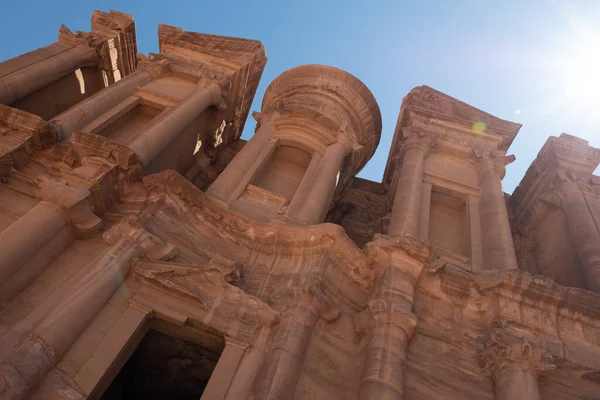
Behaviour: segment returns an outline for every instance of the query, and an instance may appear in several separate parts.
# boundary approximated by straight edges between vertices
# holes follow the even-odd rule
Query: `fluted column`
[[[319,317],[324,307],[322,300],[310,290],[302,289],[291,289],[289,305],[282,315],[274,336],[271,349],[264,361],[255,383],[256,398],[268,400],[286,400],[292,398],[309,343]]]
[[[166,62],[162,61],[149,61],[140,63],[137,70],[131,74],[124,77],[114,84],[103,89],[57,116],[52,119],[51,123],[56,129],[59,140],[69,140],[73,132],[80,130],[120,102],[124,100],[138,88],[147,84],[153,80],[158,78],[163,74],[166,69]]]
[[[363,326],[365,331],[370,331],[370,338],[367,345],[362,378],[359,391],[359,400],[401,400],[404,392],[404,364],[406,360],[407,346],[418,320],[412,311],[414,300],[414,285],[422,267],[414,265],[392,266],[387,267],[380,276],[371,296],[367,309],[357,317],[358,325]]]
[[[480,158],[478,163],[480,178],[480,216],[482,231],[482,248],[483,268],[505,270],[518,268],[504,194],[501,182],[502,176],[501,171],[505,166],[499,163],[505,158],[499,157],[485,156]]]
[[[512,335],[501,329],[494,329],[486,342],[486,346],[480,361],[485,370],[491,368],[494,381],[495,400],[511,400],[515,399],[526,400],[539,400],[540,396],[538,384],[538,371],[554,369],[555,367],[552,363],[552,359],[548,352],[524,339]]]
[[[403,154],[402,163],[396,186],[394,198],[388,231],[388,236],[398,236],[409,235],[416,238],[419,234],[420,215],[422,199],[422,188],[425,156],[431,145],[431,139],[424,137],[409,137],[403,142],[402,147]]]
[[[135,223],[126,221],[116,225],[104,234],[104,241],[111,246],[98,258],[91,261],[88,265],[83,267],[89,271],[42,322],[36,326],[25,341],[7,360],[0,368],[6,381],[6,386],[2,393],[3,399],[24,399],[30,391],[37,386],[52,367],[58,362],[119,287],[127,276],[131,259],[142,252],[149,258],[160,259],[168,259],[173,256],[175,250],[173,246],[148,233]]]
[[[348,140],[346,136],[340,135],[337,141],[327,147],[324,156],[320,159],[312,178],[305,193],[300,206],[293,217],[298,220],[311,225],[321,223],[324,221],[334,194],[339,179],[345,156],[352,151],[352,143]]]
[[[247,174],[252,168],[253,164],[258,160],[263,152],[267,151],[267,145],[270,139],[277,130],[273,122],[273,116],[255,112],[251,115],[261,124],[259,128],[241,150],[233,159],[207,190],[207,194],[224,202],[230,204],[235,200],[231,198],[233,194],[243,182]]]
[[[149,165],[168,145],[211,105],[218,105],[221,100],[221,89],[213,82],[208,83],[200,82],[196,90],[192,95],[169,110],[162,113],[150,123],[140,135],[133,140],[128,146],[137,153],[145,167]]]
[[[10,105],[22,98],[54,82],[60,78],[84,66],[97,64],[99,57],[95,49],[87,41],[74,47],[69,48],[59,53],[18,70],[10,74],[0,77],[0,103]]]
[[[585,198],[582,190],[574,179],[565,178],[559,185],[559,189],[562,199],[562,206],[566,215],[572,242],[576,250],[583,271],[586,279],[586,284],[589,289],[600,293],[600,234]]]

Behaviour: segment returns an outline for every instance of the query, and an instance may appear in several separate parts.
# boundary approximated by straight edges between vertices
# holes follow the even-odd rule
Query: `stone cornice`
[[[57,141],[57,136],[51,125],[39,117],[35,115],[4,105],[0,104],[0,177],[9,175],[13,167],[19,169],[28,162],[34,151],[49,148]]]
[[[560,137],[550,137],[546,142],[533,162],[511,197],[509,203],[513,211],[514,221],[518,224],[524,223],[536,201],[549,198],[548,194],[564,186],[561,182],[567,180],[585,182],[587,187],[594,183],[592,173],[600,161],[600,149],[596,149],[588,145],[586,141],[562,133]],[[535,220],[526,223],[536,224]]]
[[[479,363],[481,368],[485,370],[493,369],[494,373],[499,373],[506,369],[512,369],[529,370],[533,372],[543,370],[551,370],[557,368],[553,363],[553,359],[549,352],[540,346],[524,338],[516,336],[506,330],[499,328],[494,328],[483,340],[485,348],[480,355]]]
[[[139,214],[145,210],[151,210],[138,216],[144,225],[151,224],[156,215],[160,215],[162,210],[169,215],[169,220],[176,221],[180,218],[194,222],[194,226],[206,225],[211,231],[218,232],[218,241],[228,243],[244,253],[257,255],[259,254],[298,257],[304,259],[328,259],[330,268],[322,271],[318,266],[309,274],[315,274],[326,283],[333,304],[337,304],[341,301],[356,310],[364,305],[364,299],[355,297],[357,292],[366,297],[373,283],[375,275],[370,260],[346,235],[342,227],[331,224],[323,224],[312,226],[296,226],[284,224],[261,223],[238,214],[200,191],[184,178],[172,171],[166,171],[159,174],[145,177],[142,182],[127,183],[120,201],[129,213]],[[346,283],[340,284],[340,279]]]
[[[134,72],[137,67],[137,46],[135,30],[135,24],[131,15],[115,11],[107,13],[96,10],[93,14],[91,23],[92,27],[91,32],[72,32],[64,25],[60,26],[58,42],[73,47],[81,45],[87,45],[93,51],[97,52],[99,65],[108,75],[109,83],[111,84]]]
[[[343,127],[345,132],[354,137],[354,141],[362,148],[353,152],[350,156],[351,162],[350,175],[354,175],[363,167],[373,154],[379,142],[381,131],[381,118],[378,105],[367,87],[355,77],[339,69],[321,65],[303,65],[284,72],[280,75],[269,85],[263,99],[262,108],[263,112],[277,111],[295,116],[308,116],[307,120],[313,119],[323,126],[334,135],[322,144],[325,146],[335,141],[338,130]],[[312,113],[318,118],[310,117]]]
[[[229,75],[226,86],[225,81],[217,82],[224,90],[225,105],[235,105],[224,110],[221,120],[230,121],[222,135],[224,142],[229,142],[240,137],[262,74],[267,60],[264,48],[260,41],[190,32],[175,27],[166,25],[159,25],[158,33],[160,53],[164,56],[177,59],[197,68],[201,67],[211,69],[214,76],[207,75],[210,80],[219,80],[219,75]]]
[[[591,324],[600,327],[600,294],[583,289],[561,286],[550,278],[534,275],[520,271],[501,271],[491,270],[472,276],[473,282],[480,292],[493,294],[499,297],[517,301],[545,312],[555,307],[556,314],[564,318]]]
[[[600,340],[598,335],[600,331],[600,295],[587,290],[560,286],[550,278],[535,276],[518,270],[510,271],[491,270],[476,274],[464,270],[448,263],[435,271],[424,272],[418,284],[419,296],[432,296],[444,302],[450,302],[464,308],[463,314],[466,319],[470,318],[480,329],[487,330],[489,326],[499,326],[516,336],[525,338],[539,348],[547,351],[555,359],[594,369],[600,368]],[[571,349],[582,345],[581,341],[585,342],[588,350],[585,354]],[[538,318],[541,313],[545,318]]]
[[[522,125],[500,119],[426,86],[422,86],[413,89],[403,100],[386,167],[383,182],[387,184],[390,180],[396,168],[396,155],[403,140],[403,129],[410,126],[421,129],[434,131],[439,135],[438,142],[446,141],[452,146],[461,145],[471,141],[484,141],[494,143],[499,150],[506,151]],[[484,124],[480,126],[474,126],[479,122]],[[444,146],[438,143],[438,147]]]
[[[230,338],[247,343],[253,342],[261,328],[269,328],[279,322],[280,314],[257,298],[232,285],[228,280],[227,266],[217,265],[213,262],[201,266],[163,262],[140,260],[133,266],[133,278],[142,282],[143,287],[133,299],[133,302],[155,312],[158,318],[174,321],[182,325],[190,324],[205,323],[209,320],[211,326],[223,332]],[[231,317],[239,323],[231,324]]]

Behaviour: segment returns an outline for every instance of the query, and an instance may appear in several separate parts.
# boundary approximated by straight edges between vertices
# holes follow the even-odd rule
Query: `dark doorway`
[[[173,337],[155,330],[149,330],[129,359],[100,399],[105,400],[123,400],[136,399],[159,400],[168,399],[199,400],[217,363],[225,343],[212,343],[206,347],[202,345]]]

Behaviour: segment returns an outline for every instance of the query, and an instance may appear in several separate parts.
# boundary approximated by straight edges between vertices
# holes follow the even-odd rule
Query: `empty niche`
[[[145,126],[162,112],[162,110],[143,103],[137,103],[135,106],[125,113],[117,118],[104,128],[95,133],[113,140],[120,143],[125,144],[135,137],[141,130]]]
[[[253,185],[278,194],[282,196],[288,201],[292,199],[307,169],[313,155],[302,149],[287,145],[279,145],[272,153],[267,161],[260,170],[251,183]]]
[[[429,220],[429,240],[432,245],[448,251],[468,257],[470,256],[468,222],[466,202],[464,195],[439,187],[433,186],[431,196]]]

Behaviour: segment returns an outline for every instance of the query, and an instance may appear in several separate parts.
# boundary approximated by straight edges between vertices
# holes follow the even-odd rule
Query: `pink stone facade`
[[[508,150],[521,125],[495,117],[424,85],[404,96],[382,183],[355,177],[377,149],[382,128],[379,106],[362,81],[338,68],[306,64],[281,73],[267,88],[260,110],[250,110],[267,58],[259,41],[188,32],[172,26],[158,26],[159,54],[138,55],[133,17],[123,13],[95,11],[90,32],[72,32],[62,25],[56,42],[0,64],[0,399],[126,399],[130,398],[391,400],[460,399],[600,399],[600,180],[592,174],[600,162],[600,150],[572,135],[551,136],[511,197],[501,190],[506,165],[515,160]],[[248,142],[240,138],[251,111],[257,126]]]

